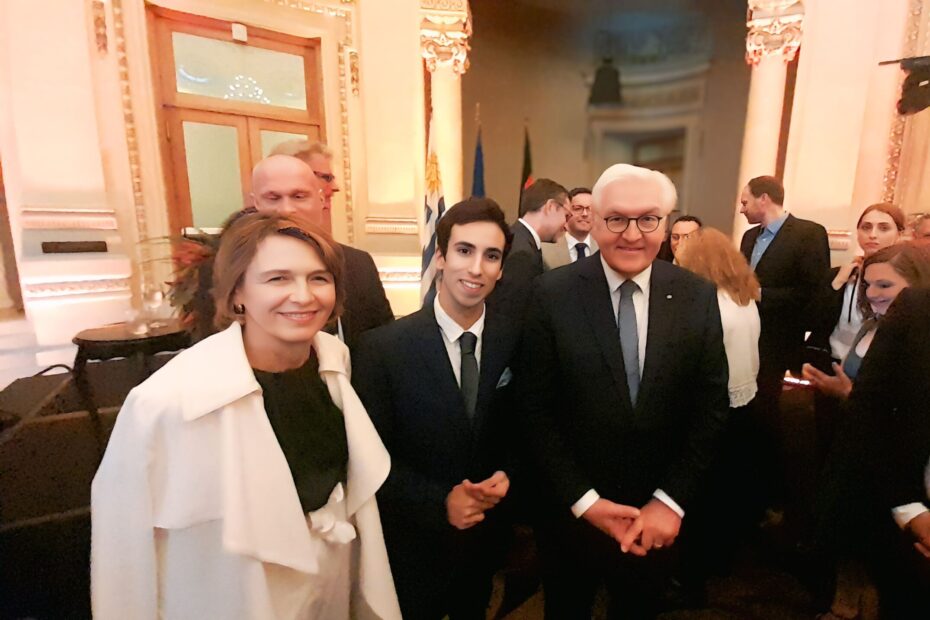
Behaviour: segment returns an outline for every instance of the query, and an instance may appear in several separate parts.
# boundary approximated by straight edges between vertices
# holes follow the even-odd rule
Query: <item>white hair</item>
[[[607,186],[613,183],[631,180],[645,181],[655,184],[660,193],[660,202],[658,206],[663,216],[667,215],[674,209],[677,202],[677,191],[672,181],[664,174],[658,171],[622,163],[612,165],[603,172],[592,189],[592,200],[595,210],[599,209],[602,195]]]

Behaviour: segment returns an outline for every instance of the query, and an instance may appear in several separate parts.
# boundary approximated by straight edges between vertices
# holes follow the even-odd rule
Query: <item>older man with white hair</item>
[[[544,496],[538,522],[539,543],[543,559],[546,618],[589,618],[596,587],[605,580],[611,597],[611,617],[653,618],[672,557],[667,548],[673,545],[688,507],[692,504],[726,422],[728,373],[715,287],[687,271],[655,259],[663,240],[666,221],[678,198],[673,184],[663,173],[619,163],[605,170],[593,188],[594,223],[592,233],[600,252],[538,278],[525,329],[519,383],[520,408]]]

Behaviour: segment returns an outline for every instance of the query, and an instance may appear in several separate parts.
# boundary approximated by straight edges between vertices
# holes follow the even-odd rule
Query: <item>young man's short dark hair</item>
[[[568,195],[570,200],[578,195],[583,194],[592,194],[591,188],[581,187],[576,187],[569,191]]]
[[[695,216],[689,215],[683,215],[676,219],[673,225],[682,222],[692,222],[696,223],[699,227],[703,227],[703,223],[701,219]]]
[[[784,188],[780,180],[773,176],[759,176],[750,180],[748,184],[749,190],[753,197],[758,198],[765,194],[767,194],[773,203],[779,205],[784,205]]]
[[[504,235],[505,241],[502,258],[506,258],[511,246],[513,235],[506,222],[506,217],[497,203],[493,199],[472,197],[455,204],[446,211],[437,224],[437,246],[444,257],[447,251],[452,229],[456,225],[463,225],[478,222],[490,222],[498,225]]]
[[[530,186],[523,191],[519,209],[519,216],[522,217],[527,213],[539,210],[550,200],[554,199],[561,204],[568,198],[568,191],[560,184],[550,179],[542,178],[537,180]]]

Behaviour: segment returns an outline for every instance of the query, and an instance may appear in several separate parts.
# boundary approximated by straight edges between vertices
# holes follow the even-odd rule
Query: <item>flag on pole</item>
[[[483,150],[481,136],[481,128],[479,124],[478,129],[474,160],[473,173],[473,183],[471,195],[475,197],[485,197],[484,172]]]
[[[424,218],[421,234],[422,259],[421,270],[421,285],[420,298],[424,300],[432,285],[435,275],[436,224],[445,212],[445,207],[438,159],[434,145],[434,137],[431,116],[429,130],[425,180],[426,184]]]
[[[522,196],[523,190],[533,184],[534,180],[532,174],[532,166],[530,144],[527,127],[525,127],[525,136],[524,147],[523,164],[521,177],[520,196],[522,203]]]

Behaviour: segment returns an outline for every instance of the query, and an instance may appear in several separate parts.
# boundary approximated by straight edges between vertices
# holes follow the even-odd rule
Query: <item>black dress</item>
[[[337,483],[345,483],[349,455],[344,420],[341,410],[335,405],[324,382],[319,375],[319,363],[313,351],[306,363],[299,368],[278,373],[268,372],[252,369],[262,389],[266,414],[289,466],[304,514],[324,507]]]

